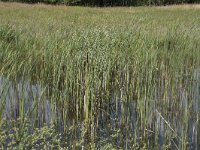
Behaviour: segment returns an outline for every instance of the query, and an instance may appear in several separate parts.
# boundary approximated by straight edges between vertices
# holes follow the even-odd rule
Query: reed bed
[[[155,7],[123,8],[90,8],[19,4],[11,3],[0,3],[0,103],[0,147],[5,148],[26,148],[63,149],[198,149],[200,146],[198,133],[200,128],[198,121],[200,92],[200,18],[200,8],[192,6],[159,8]]]

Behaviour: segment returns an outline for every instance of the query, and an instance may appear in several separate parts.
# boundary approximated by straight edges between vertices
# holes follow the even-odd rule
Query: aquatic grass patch
[[[0,28],[1,29],[0,32],[0,38],[3,42],[4,41],[8,43],[15,42],[18,40],[19,34],[20,33],[18,33],[14,30],[12,26],[6,25],[8,26],[4,26]]]
[[[40,143],[41,148],[49,148],[46,143],[51,143],[56,147],[73,149],[102,149],[106,148],[121,149],[157,149],[161,148],[172,149],[191,149],[199,146],[197,129],[199,125],[198,121],[199,85],[199,53],[200,55],[198,9],[192,10],[183,15],[184,9],[162,10],[142,7],[138,8],[108,8],[102,9],[96,8],[62,7],[38,6],[28,8],[15,8],[27,17],[15,14],[9,7],[2,8],[0,15],[4,13],[8,16],[0,26],[2,34],[0,42],[0,71],[2,78],[0,100],[2,104],[1,117],[1,127],[13,120],[13,126],[22,130],[13,133],[20,142],[10,147],[28,146],[22,140],[28,137],[29,148],[34,148]],[[3,148],[8,147],[9,140],[4,140]],[[4,131],[11,130],[2,128],[1,132],[4,136]],[[45,133],[40,136],[39,132],[43,132],[43,128]],[[14,37],[14,40],[9,41],[10,37]],[[29,129],[22,128],[26,125]],[[60,142],[54,144],[54,140]],[[7,10],[12,11],[7,14]],[[31,16],[32,20],[27,19]],[[54,13],[50,12],[52,8]],[[13,17],[18,19],[14,21]],[[26,118],[29,118],[27,123]]]

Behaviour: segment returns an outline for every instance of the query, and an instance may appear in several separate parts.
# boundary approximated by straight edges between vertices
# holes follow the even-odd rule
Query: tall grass
[[[183,7],[164,9],[142,7],[138,8],[90,8],[35,5],[7,4],[0,5],[0,67],[1,79],[0,98],[1,104],[0,115],[0,145],[3,149],[7,147],[30,148],[47,148],[82,149],[143,149],[190,149],[199,147],[198,128],[199,130],[198,118],[199,110],[198,106],[199,100],[200,68],[200,45],[199,8]]]

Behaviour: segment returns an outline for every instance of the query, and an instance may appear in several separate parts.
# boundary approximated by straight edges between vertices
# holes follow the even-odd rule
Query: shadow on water
[[[58,105],[47,95],[47,88],[43,88],[39,83],[34,85],[30,82],[21,80],[17,81],[11,81],[2,76],[0,79],[0,94],[1,107],[3,118],[8,121],[13,119],[16,120],[23,115],[24,115],[31,120],[31,126],[40,128],[45,124],[50,127],[54,123],[57,132],[62,134],[62,138],[67,140],[67,146],[70,148],[74,140],[83,140],[82,146],[88,142],[86,136],[90,136],[92,131],[94,135],[94,142],[96,143],[96,147],[100,147],[104,143],[108,142],[113,144],[117,148],[124,148],[129,149],[133,148],[136,143],[142,147],[142,140],[146,140],[149,141],[148,149],[155,147],[157,141],[159,149],[163,149],[166,143],[170,144],[170,149],[179,149],[183,135],[183,131],[187,128],[187,148],[192,150],[199,149],[200,145],[200,138],[197,133],[200,128],[198,121],[200,90],[200,70],[196,70],[194,74],[194,80],[192,83],[192,88],[189,95],[186,91],[185,86],[177,87],[177,99],[180,99],[177,104],[179,109],[174,108],[169,102],[169,109],[166,113],[166,104],[152,107],[154,109],[147,112],[146,122],[142,122],[142,117],[140,111],[140,107],[135,99],[123,100],[120,98],[119,94],[114,95],[106,105],[98,104],[98,108],[94,111],[94,117],[91,121],[93,125],[89,124],[89,130],[86,130],[86,125],[83,118],[79,117],[75,117],[77,112],[72,111],[76,105],[71,105],[67,104],[67,110],[62,109],[63,106]],[[180,115],[184,113],[185,109],[188,109],[190,116],[185,120]],[[65,126],[69,128],[74,127],[73,133],[71,130],[65,130]],[[192,96],[194,102],[189,102],[189,96]],[[20,112],[23,107],[23,114]],[[83,137],[83,129],[85,134]]]

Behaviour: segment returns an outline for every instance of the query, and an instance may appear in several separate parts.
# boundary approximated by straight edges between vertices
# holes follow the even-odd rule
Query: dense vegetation
[[[200,0],[1,0],[4,1],[14,1],[21,2],[34,3],[43,2],[41,3],[58,4],[75,5],[93,6],[133,6],[150,5],[167,5],[172,4],[189,3],[196,3],[200,2]]]
[[[198,121],[199,117],[200,83],[200,12],[199,5],[184,5],[180,6],[125,8],[120,7],[112,8],[73,7],[59,6],[33,5],[14,3],[0,3],[0,148],[5,149],[100,149],[104,150],[117,149],[198,149],[200,145],[200,126]]]

